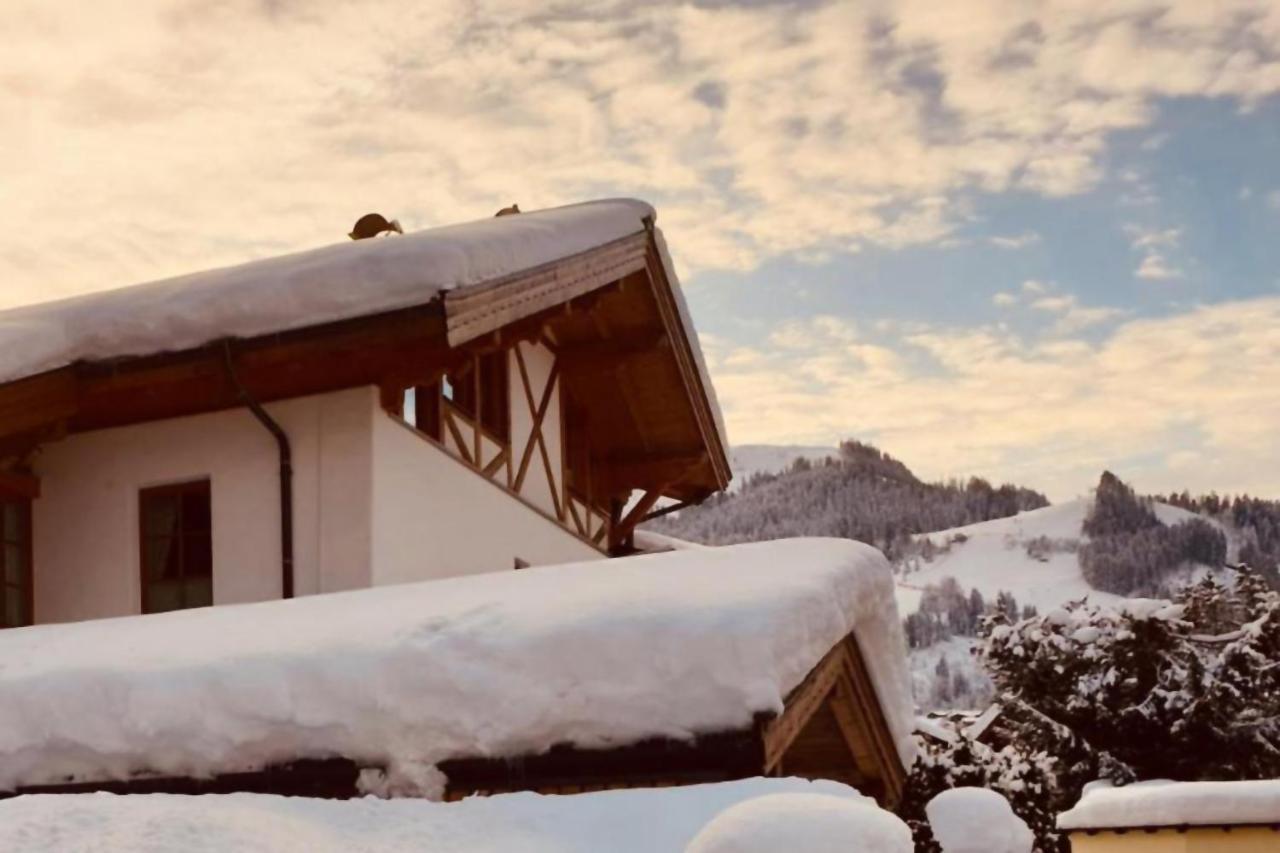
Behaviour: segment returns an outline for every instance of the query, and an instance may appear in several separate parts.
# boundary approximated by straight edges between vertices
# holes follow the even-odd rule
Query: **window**
[[[473,358],[441,378],[438,383],[428,386],[418,386],[412,389],[412,401],[406,396],[405,406],[406,414],[412,408],[413,418],[405,417],[419,430],[440,441],[442,433],[441,418],[441,400],[448,401],[455,410],[471,421],[477,421],[493,437],[505,444],[510,438],[510,409],[507,352],[495,351]]]
[[[140,491],[141,560],[142,582],[142,611],[146,614],[212,605],[212,566],[210,481],[202,480],[193,482],[147,489]]]
[[[0,503],[0,599],[0,628],[18,627],[33,624],[32,608],[33,592],[31,562],[31,517],[29,501],[11,501]]]
[[[478,385],[480,390],[479,411],[481,425],[492,434],[504,442],[510,439],[509,414],[508,372],[507,355],[505,351],[497,351],[481,356],[477,362],[479,380]]]
[[[569,488],[580,498],[589,502],[592,496],[591,469],[591,451],[588,408],[580,404],[571,394],[565,393],[562,398],[563,402],[564,454]]]

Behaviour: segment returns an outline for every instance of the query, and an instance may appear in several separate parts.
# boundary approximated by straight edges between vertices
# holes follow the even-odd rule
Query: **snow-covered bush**
[[[981,654],[1008,707],[1024,706],[1043,731],[1058,725],[1073,734],[1092,766],[1080,769],[1122,783],[1135,778],[1205,779],[1210,778],[1257,778],[1280,775],[1280,667],[1280,599],[1256,573],[1242,568],[1231,588],[1209,583],[1185,588],[1174,602],[1133,598],[1113,608],[1077,602],[1039,617],[1010,624],[993,620]]]
[[[944,853],[1031,853],[1034,840],[1031,830],[1012,810],[1007,800],[993,791],[974,787],[961,787],[942,792],[927,804],[926,811],[934,836]]]
[[[685,853],[789,853],[794,850],[809,853],[851,853],[855,851],[874,851],[878,853],[912,853],[911,831],[899,818],[875,805],[873,801],[825,794],[785,793],[754,798],[730,807],[709,822],[688,845]]]
[[[998,749],[971,739],[960,732],[952,744],[918,738],[918,757],[906,786],[906,793],[898,811],[912,829],[918,853],[941,853],[944,848],[939,845],[927,808],[942,792],[962,788],[981,788],[996,792],[1006,800],[1013,811],[1033,831],[1039,853],[1067,853],[1066,843],[1056,832],[1052,773],[1054,761],[1047,753],[1031,753],[1018,745],[1011,744]]]
[[[1053,815],[1073,807],[1086,783],[1102,778],[1120,785],[1141,779],[1209,780],[1280,778],[1280,597],[1258,573],[1239,565],[1229,586],[1209,579],[1183,589],[1173,600],[1131,599],[1109,608],[1078,601],[1040,616],[1015,620],[1010,608],[1001,608],[987,622],[980,656],[996,684],[1003,711],[991,730],[1001,749],[959,738],[954,744],[923,744],[901,812],[915,832],[919,851],[939,851],[924,815],[923,804],[940,791],[969,784],[1002,793],[1035,834],[1040,853],[1066,853],[1066,842],[1053,830]]]

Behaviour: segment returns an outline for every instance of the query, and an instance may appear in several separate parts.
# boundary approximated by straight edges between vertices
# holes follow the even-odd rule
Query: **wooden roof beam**
[[[68,367],[0,385],[0,437],[7,437],[41,433],[52,429],[76,414],[78,407],[77,385],[74,373]]]
[[[661,496],[661,488],[650,488],[625,516],[615,524],[611,525],[609,531],[609,553],[614,553],[625,544],[629,545],[632,534],[635,528],[652,509]]]

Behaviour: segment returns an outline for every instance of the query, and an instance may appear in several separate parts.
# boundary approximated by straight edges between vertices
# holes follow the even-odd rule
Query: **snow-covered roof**
[[[1128,828],[1172,826],[1280,825],[1280,780],[1192,782],[1147,781],[1116,788],[1106,783],[1095,783],[1087,787],[1077,806],[1058,816],[1058,828],[1065,830]]]
[[[225,337],[247,337],[302,328],[424,304],[443,292],[488,282],[576,255],[644,230],[643,218],[655,215],[651,205],[631,198],[596,201],[420,231],[393,238],[346,242],[279,257],[0,312],[0,382],[7,382],[77,362],[186,350]]]
[[[763,796],[785,794],[830,797],[871,811],[875,804],[841,783],[786,778],[758,778],[725,783],[658,789],[615,790],[561,797],[522,793],[468,799],[455,803],[380,799],[330,800],[248,794],[190,796],[89,794],[26,796],[0,802],[0,849],[28,853],[54,853],[90,849],[103,853],[180,850],[297,853],[404,853],[428,850],[437,853],[679,853],[707,823],[726,808]],[[871,814],[886,820],[893,816],[877,810]]]
[[[855,633],[901,757],[910,766],[913,713],[902,636],[887,561],[870,546],[846,540],[806,539],[670,552],[612,561],[553,566],[278,601],[0,631],[0,790],[77,779],[122,779],[144,771],[170,776],[199,776],[253,769],[299,758],[341,756],[389,771],[390,786],[430,787],[435,764],[452,758],[530,755],[564,742],[586,748],[619,746],[652,737],[678,738],[749,727],[758,712],[781,712],[784,698],[837,643]]]

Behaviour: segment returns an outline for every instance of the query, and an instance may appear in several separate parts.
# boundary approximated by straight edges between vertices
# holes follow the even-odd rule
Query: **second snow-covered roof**
[[[271,602],[0,631],[0,790],[59,781],[122,778],[144,771],[175,776],[199,776],[253,769],[303,757],[344,756],[409,778],[446,759],[539,753],[561,743],[593,748],[747,728],[759,712],[781,712],[785,696],[851,631],[858,640],[903,764],[911,764],[912,704],[890,568],[878,550],[847,540],[809,539],[671,552],[622,560],[547,567]]]
[[[1059,815],[1057,825],[1062,830],[1126,829],[1171,826],[1280,825],[1280,780],[1176,782],[1163,780],[1142,781],[1117,788],[1103,781],[1088,785],[1079,802],[1070,810]]]
[[[488,282],[575,256],[644,230],[644,219],[655,215],[651,205],[635,199],[610,199],[425,230],[393,238],[347,242],[293,254],[0,312],[0,384],[78,362],[179,351],[227,337],[247,337],[297,329],[425,304],[443,292]]]

